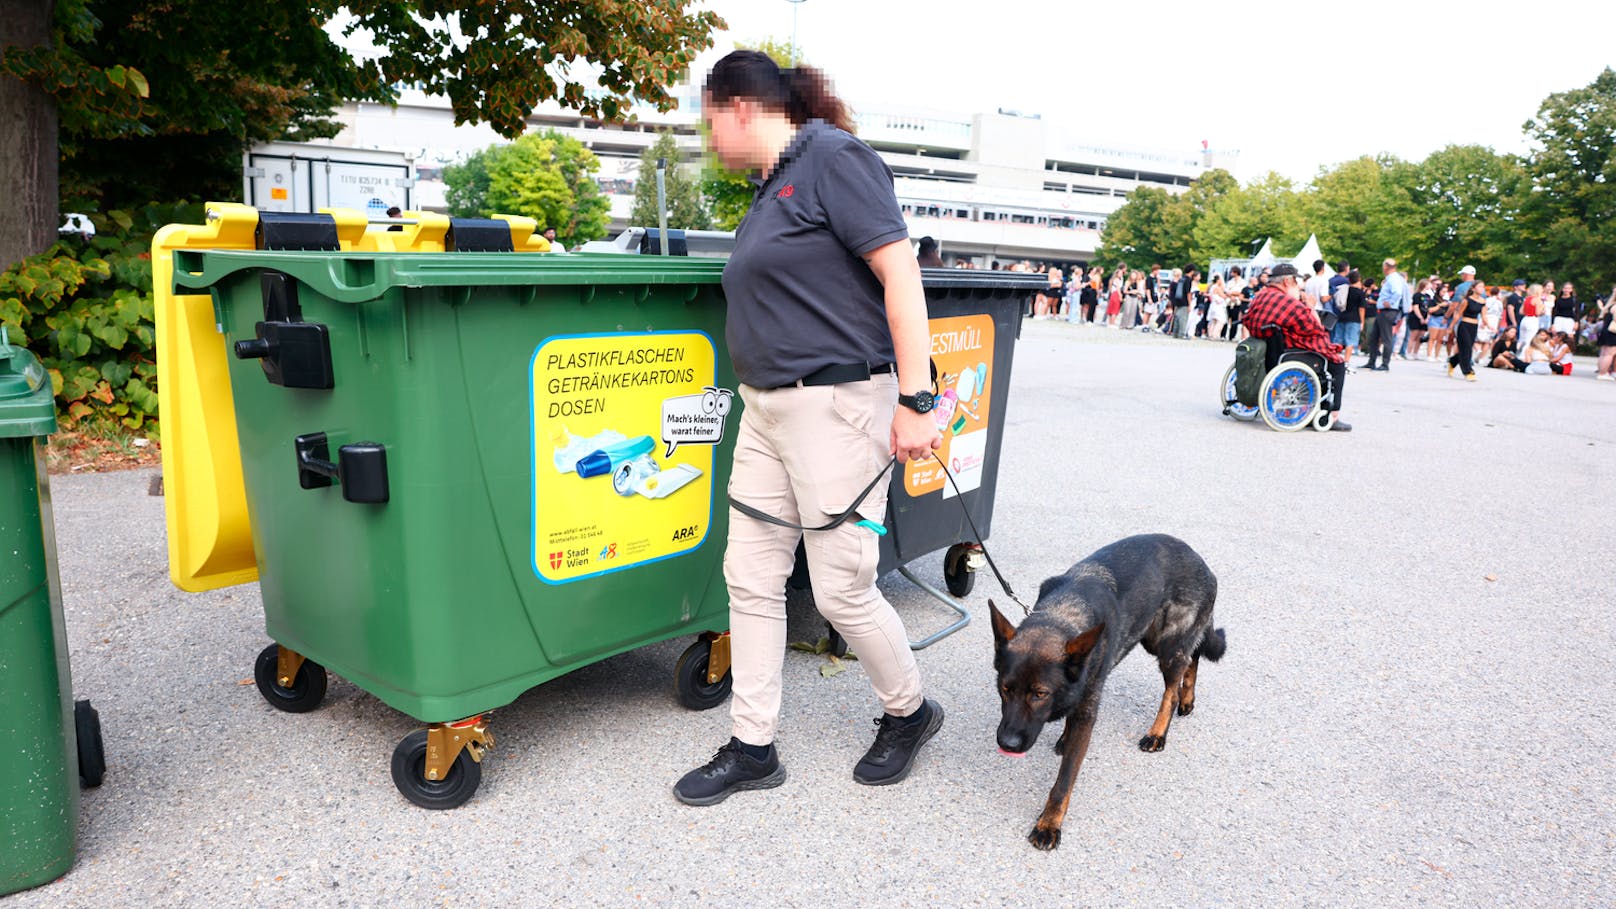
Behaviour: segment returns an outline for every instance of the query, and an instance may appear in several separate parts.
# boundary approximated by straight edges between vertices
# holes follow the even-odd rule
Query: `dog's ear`
[[[997,648],[1001,648],[1011,640],[1016,635],[1016,629],[1010,622],[997,608],[993,601],[989,599],[988,603],[990,610],[992,627]]]
[[[1105,624],[1101,623],[1067,642],[1065,650],[1069,660],[1077,660],[1088,654],[1096,644],[1104,630]]]

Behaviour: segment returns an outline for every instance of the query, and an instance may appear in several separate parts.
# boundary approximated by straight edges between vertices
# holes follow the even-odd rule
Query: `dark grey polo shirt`
[[[754,179],[758,195],[737,230],[736,245],[721,279],[728,303],[726,339],[739,381],[755,387],[768,388],[789,384],[827,365],[852,363],[887,364],[895,359],[881,284],[861,256],[909,235],[894,194],[892,173],[875,151],[848,133],[817,119],[803,125],[765,182]]]

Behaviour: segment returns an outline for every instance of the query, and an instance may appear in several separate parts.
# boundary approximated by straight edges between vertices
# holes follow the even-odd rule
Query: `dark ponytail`
[[[852,115],[846,104],[835,95],[828,78],[818,69],[806,66],[782,69],[767,55],[757,51],[736,50],[719,61],[708,76],[704,89],[709,103],[723,104],[742,98],[758,102],[766,109],[783,112],[798,127],[812,119],[820,119],[850,133],[855,131]]]

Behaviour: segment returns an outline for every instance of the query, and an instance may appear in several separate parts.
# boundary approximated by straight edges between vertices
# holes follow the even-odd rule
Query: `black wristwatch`
[[[898,403],[913,410],[918,413],[923,414],[931,412],[935,406],[935,396],[931,391],[921,390],[912,395],[899,394],[897,398]]]

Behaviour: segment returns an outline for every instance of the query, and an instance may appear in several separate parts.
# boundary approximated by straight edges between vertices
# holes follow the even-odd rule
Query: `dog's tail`
[[[1226,651],[1226,639],[1224,629],[1219,628],[1208,630],[1195,652],[1195,657],[1204,657],[1213,662],[1219,661]]]

